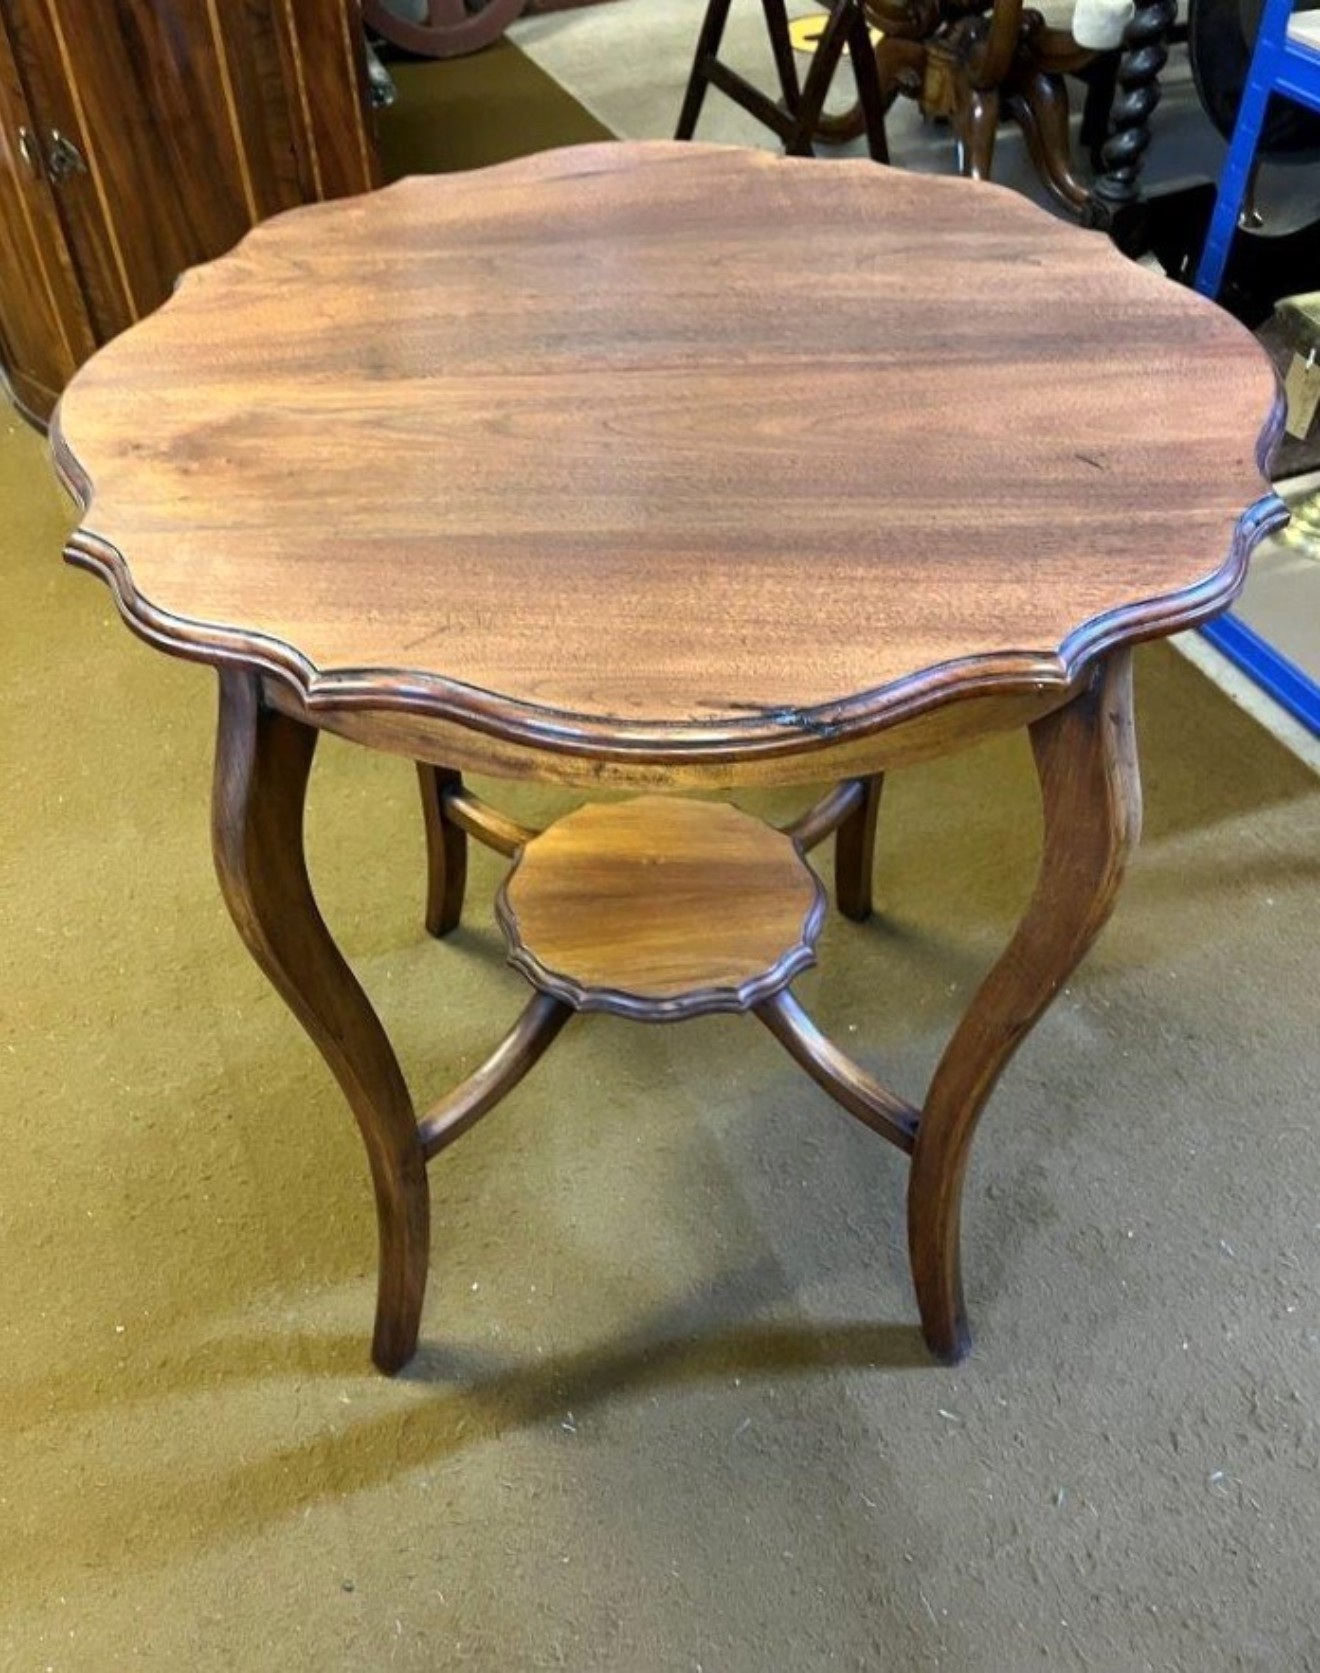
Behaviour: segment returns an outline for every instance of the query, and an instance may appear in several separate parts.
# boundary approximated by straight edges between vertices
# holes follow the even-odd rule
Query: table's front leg
[[[1043,847],[1035,890],[1015,935],[977,992],[936,1068],[918,1127],[908,1194],[909,1246],[925,1340],[936,1355],[948,1361],[960,1359],[970,1345],[960,1278],[960,1202],[970,1147],[979,1115],[1002,1070],[1091,944],[1112,910],[1128,856],[1140,836],[1141,796],[1133,726],[1130,651],[1112,652],[1085,690],[1063,708],[1031,725],[1030,735],[1043,801]]]
[[[393,1049],[367,997],[333,941],[316,905],[306,867],[302,832],[306,790],[317,730],[263,706],[258,676],[228,669],[220,677],[220,712],[212,810],[214,856],[224,898],[247,947],[318,1047],[351,1105],[366,1147],[375,1190],[380,1246],[378,1301],[371,1357],[383,1371],[397,1370],[415,1350],[428,1268],[429,1198],[425,1161],[411,1100]]]

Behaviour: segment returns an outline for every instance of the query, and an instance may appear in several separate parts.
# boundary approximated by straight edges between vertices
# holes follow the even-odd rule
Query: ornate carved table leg
[[[958,147],[960,172],[968,178],[985,181],[991,180],[994,150],[1000,117],[1000,94],[997,88],[968,88],[952,119]]]
[[[375,1012],[335,944],[317,908],[306,869],[302,826],[307,782],[317,738],[316,730],[262,706],[259,678],[241,671],[224,671],[220,678],[220,713],[213,795],[213,848],[225,902],[248,948],[320,1050],[351,1106],[366,1146],[375,1192],[380,1250],[377,1310],[371,1357],[383,1371],[397,1370],[415,1350],[427,1273],[429,1234],[429,1196],[423,1147],[399,1064]]]
[[[970,1344],[961,1288],[959,1243],[961,1192],[977,1118],[1003,1069],[1093,941],[1112,910],[1127,858],[1139,837],[1141,796],[1133,730],[1130,651],[1114,652],[1096,672],[1091,684],[1064,708],[1032,724],[1031,741],[1043,800],[1043,847],[1035,890],[1016,934],[979,989],[936,1068],[917,1130],[908,1197],[910,1255],[924,1333],[932,1352],[949,1362],[961,1358]]]

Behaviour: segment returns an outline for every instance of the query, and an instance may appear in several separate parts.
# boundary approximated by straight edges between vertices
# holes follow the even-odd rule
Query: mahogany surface
[[[1103,647],[1188,626],[1220,610],[1236,593],[1263,516],[1258,446],[1277,421],[1275,376],[1248,332],[1212,305],[1125,260],[1099,235],[1064,225],[1009,192],[842,161],[825,165],[729,148],[662,143],[580,147],[458,176],[412,179],[372,194],[276,218],[186,280],[171,302],[82,371],[60,405],[56,457],[88,510],[69,553],[110,577],[130,622],[159,646],[212,661],[236,658],[280,674],[311,710],[392,709],[471,722],[488,734],[596,759],[737,756],[758,743],[795,750],[854,736],[957,695],[1065,690]],[[845,412],[846,443],[824,447]]]
[[[382,1254],[373,1357],[391,1371],[417,1341],[428,1261],[428,1162],[472,1126],[547,1050],[575,1006],[609,989],[609,1007],[647,1018],[710,987],[711,956],[732,935],[766,959],[767,983],[725,973],[734,992],[837,1103],[912,1157],[907,1212],[914,1281],[926,1342],[948,1360],[968,1348],[959,1259],[961,1192],[976,1123],[1002,1070],[1107,919],[1140,824],[1129,646],[1212,616],[1237,593],[1252,546],[1286,514],[1261,478],[1281,415],[1271,365],[1247,332],[1205,300],[1127,263],[1108,244],[993,187],[697,145],[587,147],[291,213],[261,227],[78,373],[53,431],[57,461],[85,509],[67,555],[108,580],[130,625],[160,648],[218,666],[222,695],[212,820],[221,886],[240,932],[337,1076],[362,1130],[375,1188]],[[881,775],[1011,726],[1030,730],[1046,826],[1037,887],[1020,926],[957,1025],[920,1107],[900,1098],[826,1039],[786,987],[814,940],[820,895],[798,904],[796,951],[745,895],[772,849],[783,869],[764,901],[786,900],[804,849],[836,834],[838,905],[849,918],[869,913]],[[319,729],[417,760],[428,841],[427,928],[442,935],[459,922],[470,836],[513,858],[512,927],[526,949],[569,948],[568,972],[523,965],[544,986],[474,1074],[420,1117],[386,1034],[316,909],[302,847],[302,802]],[[723,842],[732,810],[642,798],[625,814],[597,807],[537,834],[481,800],[460,779],[465,770],[648,791],[846,780],[785,828]],[[685,942],[636,943],[638,890],[614,897],[609,823],[620,820],[629,867],[661,826],[691,882]],[[619,970],[658,958],[689,963],[630,1011]],[[560,848],[549,889],[518,890]]]

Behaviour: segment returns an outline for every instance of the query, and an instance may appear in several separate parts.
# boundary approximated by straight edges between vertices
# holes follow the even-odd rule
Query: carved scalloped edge
[[[127,559],[109,540],[83,525],[68,538],[64,557],[106,581],[127,624],[149,644],[181,657],[211,664],[242,664],[287,683],[308,712],[348,709],[394,711],[452,722],[507,742],[574,757],[622,760],[637,764],[767,760],[861,737],[960,698],[1071,689],[1094,659],[1117,646],[1197,627],[1228,607],[1244,585],[1250,552],[1290,514],[1272,490],[1251,504],[1237,521],[1223,565],[1189,589],[1128,604],[1092,618],[1071,631],[1056,650],[1006,650],[936,664],[878,688],[806,707],[764,705],[742,716],[628,721],[543,706],[415,670],[384,668],[320,669],[290,644],[259,632],[180,617],[155,606],[134,588]],[[619,166],[627,145],[585,146],[497,164],[482,174],[507,170],[549,175],[583,173]],[[58,406],[49,427],[55,469],[86,520],[94,501],[94,486],[64,436]],[[651,167],[699,152],[735,155],[746,167],[762,156],[767,167],[800,161],[728,147],[656,142],[648,146]],[[1256,444],[1257,466],[1265,483],[1287,417],[1283,391],[1276,374],[1275,397]],[[286,218],[278,215],[245,235],[240,249]],[[1075,236],[1080,229],[1059,222],[1061,236]],[[1007,188],[986,187],[1014,200]],[[962,184],[935,179],[934,186]],[[408,187],[404,180],[384,192]]]
[[[1263,538],[1287,522],[1289,512],[1273,492],[1257,501],[1237,523],[1228,559],[1219,570],[1192,588],[1115,609],[1085,622],[1066,637],[1057,652],[1005,651],[941,663],[874,690],[805,708],[765,706],[743,717],[682,721],[618,721],[530,704],[437,676],[390,669],[319,670],[289,644],[256,632],[188,620],[158,609],[136,592],[121,552],[85,528],[75,531],[65,546],[66,559],[106,581],[127,624],[146,642],[179,657],[214,665],[241,664],[281,680],[291,687],[310,714],[338,709],[394,711],[447,720],[492,737],[565,755],[656,764],[771,759],[864,736],[959,698],[1070,689],[1093,659],[1120,645],[1196,627],[1225,610],[1242,589],[1250,554]]]
[[[766,969],[735,987],[696,988],[664,1000],[613,988],[587,986],[544,965],[521,941],[517,917],[506,893],[520,863],[516,860],[497,891],[494,912],[507,943],[507,962],[525,976],[534,987],[581,1012],[607,1013],[645,1022],[679,1021],[713,1013],[746,1013],[788,986],[797,975],[817,962],[815,947],[829,907],[824,885],[811,867],[802,862],[813,883],[813,900],[805,915],[799,940]]]

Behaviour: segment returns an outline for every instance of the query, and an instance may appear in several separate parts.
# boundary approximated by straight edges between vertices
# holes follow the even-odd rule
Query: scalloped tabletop
[[[1240,585],[1250,546],[1277,513],[1259,466],[1279,419],[1273,370],[1249,333],[1216,307],[1002,189],[851,162],[796,161],[738,149],[658,143],[577,147],[459,176],[415,178],[363,197],[299,210],[264,223],[231,254],[190,273],[163,309],[98,353],[65,395],[55,426],[56,461],[85,508],[68,555],[108,576],[129,621],[157,644],[210,662],[246,662],[287,678],[309,706],[405,707],[589,752],[625,732],[633,746],[723,743],[868,728],[973,691],[1062,688],[1104,647],[1193,624],[1225,606]]]

